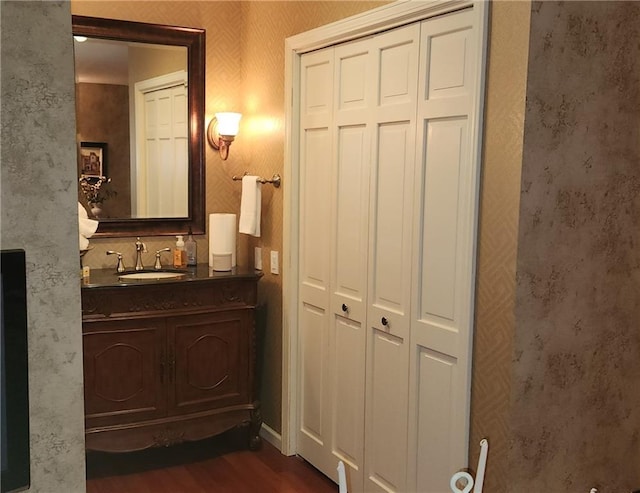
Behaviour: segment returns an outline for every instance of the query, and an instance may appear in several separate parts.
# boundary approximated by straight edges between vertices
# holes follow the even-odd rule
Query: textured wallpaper
[[[508,479],[511,491],[587,492],[593,486],[604,492],[622,492],[640,489],[640,291],[637,286],[640,278],[640,90],[640,2],[538,2],[532,8],[518,247],[511,425],[512,431]]]
[[[478,460],[480,439],[488,437],[490,449],[485,481],[486,492],[497,493],[510,491],[507,486],[507,453],[509,442],[509,421],[512,353],[513,349],[516,257],[525,101],[530,11],[531,3],[524,2],[494,2],[491,9],[490,38],[486,81],[487,89],[486,94],[477,269],[476,306],[473,364],[470,463],[475,470]]]
[[[26,253],[27,275],[27,302],[30,427],[31,493],[85,492],[84,423],[81,318],[79,274],[77,206],[77,171],[76,166],[74,88],[70,15],[68,2],[4,2],[1,6],[2,27],[1,60],[2,145],[1,160],[1,245],[3,249],[22,248]]]
[[[79,142],[106,143],[105,154],[106,160],[103,164],[104,173],[112,179],[112,183],[106,184],[100,190],[105,192],[112,191],[116,193],[102,203],[103,212],[101,217],[131,217],[130,154],[129,103],[129,92],[127,86],[107,84],[77,83],[76,88],[76,125],[76,137]],[[89,210],[84,193],[79,192],[79,201]],[[78,164],[78,173],[81,173],[82,165]],[[109,112],[103,109],[109,107]]]

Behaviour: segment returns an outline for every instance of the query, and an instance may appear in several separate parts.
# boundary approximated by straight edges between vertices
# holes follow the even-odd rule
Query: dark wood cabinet
[[[160,418],[166,415],[167,409],[166,391],[161,370],[166,338],[163,320],[155,318],[114,321],[107,321],[85,324],[83,334],[85,406],[86,427],[97,427],[148,419]]]
[[[261,419],[256,392],[256,339],[254,310],[256,305],[258,275],[248,274],[243,276],[192,278],[183,281],[124,285],[94,285],[82,288],[85,400],[86,449],[112,452],[136,450],[207,438],[237,426],[247,426],[250,448],[258,448]]]
[[[203,411],[212,407],[225,407],[243,404],[251,398],[250,384],[251,363],[247,349],[250,345],[250,328],[252,321],[248,319],[247,312],[222,313],[198,315],[177,319],[173,317],[169,322],[168,333],[173,351],[172,357],[175,361],[175,384],[171,388],[174,394],[170,396],[169,414]]]

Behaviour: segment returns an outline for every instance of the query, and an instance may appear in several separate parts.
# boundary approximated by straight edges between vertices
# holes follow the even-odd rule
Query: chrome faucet
[[[160,254],[163,252],[170,252],[172,248],[162,248],[164,249],[157,250],[155,254],[155,260],[154,269],[158,270],[162,269],[162,267],[160,259]]]
[[[107,253],[105,254],[110,255],[114,254],[117,255],[117,263],[116,270],[119,274],[120,273],[125,271],[125,268],[121,252],[117,252],[112,250],[109,250],[105,252]]]
[[[146,245],[140,241],[140,237],[138,237],[135,243],[136,251],[136,257],[135,270],[138,271],[145,269],[142,262],[142,253],[146,253],[147,251]]]

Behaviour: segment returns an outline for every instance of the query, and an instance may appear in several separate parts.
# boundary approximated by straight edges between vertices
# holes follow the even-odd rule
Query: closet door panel
[[[378,129],[377,142],[378,148],[373,170],[373,183],[370,228],[370,276],[368,297],[370,324],[375,327],[404,338],[408,336],[409,321],[408,312],[410,299],[411,277],[410,265],[411,259],[411,218],[412,198],[410,193],[405,193],[405,185],[412,175],[412,145],[414,141],[412,125],[406,122],[382,124]]]
[[[421,86],[422,100],[434,103],[444,100],[469,100],[474,98],[477,78],[476,69],[477,39],[473,24],[472,12],[468,11],[455,16],[427,21],[423,24],[422,37],[423,69],[421,72],[424,82]]]
[[[449,492],[448,478],[468,463],[468,431],[469,427],[471,336],[473,321],[473,304],[476,208],[478,193],[479,165],[472,139],[473,122],[477,121],[477,102],[481,97],[478,61],[480,41],[473,8],[453,15],[424,21],[421,27],[421,50],[419,76],[418,126],[414,188],[415,210],[413,241],[413,276],[412,283],[410,388],[418,390],[409,397],[409,488],[416,491]]]
[[[409,334],[409,314],[411,283],[411,239],[413,196],[406,190],[412,190],[413,171],[415,156],[415,108],[417,97],[417,84],[419,25],[411,25],[378,36],[371,40],[374,50],[374,68],[378,85],[376,92],[376,106],[373,112],[376,126],[375,137],[372,143],[371,198],[370,203],[368,319],[369,326],[405,339]]]
[[[326,397],[326,388],[327,382],[325,376],[326,365],[325,361],[327,356],[325,336],[327,332],[326,323],[327,315],[326,311],[310,304],[303,303],[300,313],[300,335],[301,379],[302,401],[300,417],[300,429],[303,435],[313,442],[321,446],[325,439],[326,428],[323,422],[323,413],[322,404]]]
[[[330,125],[333,111],[333,57],[329,50],[323,50],[319,52],[308,54],[303,57],[301,69],[301,109],[301,129],[318,128],[326,128]]]
[[[368,407],[366,416],[367,426],[366,446],[367,456],[365,473],[367,481],[365,491],[394,492],[406,492],[407,421],[406,416],[408,400],[408,344],[401,339],[374,329],[370,329],[369,338],[367,374]]]
[[[370,90],[372,81],[367,78],[371,66],[370,51],[367,43],[359,42],[354,42],[335,48],[336,79],[336,123],[341,124],[341,118],[354,119],[348,115],[355,113],[360,115],[354,121],[362,121],[364,117],[359,110],[366,110],[371,107]]]
[[[361,483],[364,449],[364,408],[365,384],[364,377],[365,359],[364,342],[365,338],[364,327],[361,323],[339,316],[335,316],[333,327],[335,338],[335,351],[333,360],[329,363],[335,367],[335,380],[332,399],[333,405],[332,413],[333,417],[332,426],[332,452],[337,460],[343,460],[346,466],[350,468],[351,486],[356,492]]]
[[[458,413],[452,413],[457,403],[455,399],[456,377],[456,360],[440,353],[421,348],[418,353],[418,379],[419,385],[416,394],[420,411],[416,431],[418,448],[417,455],[420,459],[417,474],[418,491],[446,492],[452,472],[451,467],[459,458],[455,455],[456,446],[454,429]]]
[[[372,63],[368,42],[352,42],[335,48],[335,103],[334,122],[336,130],[336,157],[333,186],[333,259],[331,304],[333,320],[333,357],[330,363],[334,369],[332,420],[333,425],[332,448],[334,470],[338,460],[343,460],[347,469],[350,491],[363,491],[364,443],[366,322],[368,223],[370,150],[372,122],[370,111],[374,101],[375,80],[371,77]]]
[[[411,284],[411,243],[413,208],[413,171],[415,160],[415,144],[419,26],[411,25],[377,36],[371,40],[374,50],[374,68],[378,85],[376,91],[376,105],[372,112],[375,128],[372,136],[369,221],[369,274],[367,298],[367,336],[365,470],[365,491],[406,491],[409,343]]]
[[[364,124],[338,128],[338,151],[337,174],[335,181],[336,192],[334,226],[335,237],[334,246],[333,295],[334,308],[335,312],[363,321],[364,317],[363,302],[366,295],[368,230],[367,224],[368,216],[368,147],[369,141],[368,130]],[[343,303],[348,309],[342,309]]]
[[[334,239],[331,305],[333,321],[331,365],[334,371],[331,419],[333,428],[331,453],[334,460],[331,466],[334,471],[338,460],[343,460],[347,469],[351,490],[358,491],[362,489],[364,452],[365,366],[366,332],[365,332],[367,272],[368,162],[368,128],[361,124],[337,128],[337,141],[338,151],[334,184],[335,190]]]
[[[331,390],[332,372],[330,361],[331,355],[331,329],[330,294],[331,272],[331,233],[332,154],[334,133],[332,126],[333,86],[333,60],[332,49],[303,56],[301,61],[300,116],[300,156],[299,277],[299,303],[298,307],[299,325],[298,357],[300,363],[298,375],[299,410],[298,421],[298,452],[314,464],[324,464],[324,451],[331,441]]]
[[[458,273],[462,270],[458,264],[460,259],[458,218],[460,211],[460,173],[465,171],[467,167],[463,160],[467,137],[467,119],[452,118],[443,120],[431,120],[427,123],[426,138],[426,155],[423,187],[424,191],[421,214],[422,220],[422,233],[420,237],[422,265],[420,282],[418,311],[420,320],[436,322],[456,331],[456,286],[460,284]]]
[[[418,67],[417,62],[419,25],[416,24],[392,31],[377,37],[373,40],[376,51],[376,59],[379,84],[377,104],[379,108],[401,108],[413,114],[415,112],[417,72]]]
[[[304,167],[300,171],[301,187],[300,245],[301,249],[300,263],[300,280],[304,294],[315,299],[315,304],[322,304],[326,308],[327,300],[322,300],[317,297],[327,298],[330,281],[330,258],[329,254],[331,229],[330,208],[327,198],[330,194],[331,180],[331,171],[322,155],[331,144],[331,133],[327,128],[306,130],[302,140]]]

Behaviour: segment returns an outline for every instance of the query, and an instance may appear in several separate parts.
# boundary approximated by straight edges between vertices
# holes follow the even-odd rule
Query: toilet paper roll
[[[465,472],[456,472],[452,477],[450,481],[450,486],[453,493],[470,493],[473,487],[474,483],[473,477],[469,473]],[[458,486],[458,480],[462,480],[465,484],[461,490]]]
[[[231,266],[236,267],[236,239],[237,229],[236,214],[229,214],[215,213],[209,215],[209,266],[213,268],[212,254],[222,254],[230,252],[232,256],[231,261]]]

